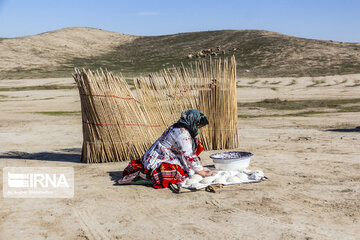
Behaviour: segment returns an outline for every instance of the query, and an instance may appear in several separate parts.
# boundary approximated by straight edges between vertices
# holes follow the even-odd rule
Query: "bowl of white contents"
[[[219,170],[241,170],[246,169],[249,167],[251,158],[253,154],[249,152],[233,151],[229,151],[231,152],[223,152],[217,153],[210,155],[210,157],[213,161],[215,165],[215,168]]]

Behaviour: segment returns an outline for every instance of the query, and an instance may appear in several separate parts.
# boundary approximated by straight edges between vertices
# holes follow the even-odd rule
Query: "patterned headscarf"
[[[201,112],[200,111],[195,109],[190,109],[192,110],[187,110],[183,111],[180,118],[177,123],[174,124],[174,127],[183,127],[187,129],[190,133],[191,137],[195,139],[197,137],[198,133],[199,125],[206,125],[208,124],[208,120],[206,116]]]

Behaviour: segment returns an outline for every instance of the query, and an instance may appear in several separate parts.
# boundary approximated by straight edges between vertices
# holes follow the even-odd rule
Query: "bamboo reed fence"
[[[236,90],[236,66],[235,57],[232,57],[229,63],[228,59],[218,59],[207,61],[198,61],[188,67],[170,68],[151,74],[147,77],[142,77],[134,79],[135,92],[131,91],[131,86],[121,76],[115,76],[110,72],[99,70],[95,72],[76,69],[73,75],[78,87],[81,100],[83,128],[83,145],[81,157],[81,161],[92,163],[120,161],[140,158],[156,139],[161,136],[164,130],[178,120],[182,111],[189,109],[199,109],[209,118],[209,125],[200,130],[200,138],[206,150],[237,148],[239,143],[238,134],[238,120]]]

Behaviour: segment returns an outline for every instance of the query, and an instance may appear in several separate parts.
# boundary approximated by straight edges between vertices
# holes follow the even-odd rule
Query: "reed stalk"
[[[207,150],[237,148],[239,143],[238,134],[238,122],[236,90],[236,66],[235,57],[232,57],[229,63],[228,59],[210,59],[210,61],[199,61],[187,67],[171,68],[161,70],[148,76],[134,79],[134,83],[136,91],[136,99],[129,85],[121,75],[116,76],[109,72],[101,69],[94,72],[76,69],[73,75],[78,87],[81,101],[83,128],[83,144],[81,160],[88,163],[95,163],[119,161],[126,161],[140,158],[156,139],[161,136],[164,130],[178,120],[182,111],[189,109],[199,109],[209,118],[209,125],[200,130],[200,138]]]

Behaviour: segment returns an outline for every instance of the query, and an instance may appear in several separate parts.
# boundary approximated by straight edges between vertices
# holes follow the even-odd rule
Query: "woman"
[[[208,120],[206,116],[198,110],[185,110],[181,115],[181,118],[173,125],[168,128],[162,135],[145,153],[140,160],[132,160],[123,172],[123,178],[118,181],[119,184],[127,184],[140,178],[145,179],[151,179],[153,184],[154,188],[165,188],[172,184],[178,183],[184,181],[186,177],[196,173],[204,177],[213,175],[211,171],[201,165],[199,155],[204,149],[198,138],[198,129],[208,124]]]

